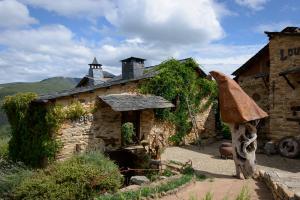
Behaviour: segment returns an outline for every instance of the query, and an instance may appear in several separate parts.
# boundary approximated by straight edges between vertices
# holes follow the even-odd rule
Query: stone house
[[[175,127],[171,124],[157,120],[154,115],[154,109],[161,108],[169,108],[174,106],[172,103],[159,96],[147,95],[139,94],[138,87],[144,81],[158,74],[158,72],[154,70],[156,66],[148,67],[143,66],[145,59],[131,57],[121,61],[122,65],[122,74],[105,80],[103,79],[102,68],[95,58],[90,66],[89,74],[82,79],[76,88],[69,90],[57,93],[39,96],[35,101],[36,103],[51,104],[66,106],[70,105],[73,101],[79,101],[86,110],[95,110],[76,120],[69,120],[63,123],[56,137],[62,141],[63,147],[58,155],[58,159],[63,159],[70,156],[74,153],[89,150],[113,151],[122,147],[121,127],[124,122],[133,122],[135,130],[135,137],[138,138],[138,144],[143,140],[151,142],[156,137],[160,137],[167,145],[169,136],[175,133]],[[203,136],[210,137],[215,136],[215,115],[211,106],[210,108],[195,117],[199,131]],[[186,138],[186,142],[192,142],[195,138],[195,134],[191,132]],[[199,67],[195,71],[199,76],[205,78],[206,74]]]
[[[265,32],[269,38],[269,43],[233,73],[235,79],[250,97],[252,97],[260,107],[264,109],[269,115],[268,119],[264,119],[260,131],[259,138],[262,139],[277,141],[286,136],[296,136],[300,134],[300,50],[300,28],[296,27],[287,27],[280,32]]]

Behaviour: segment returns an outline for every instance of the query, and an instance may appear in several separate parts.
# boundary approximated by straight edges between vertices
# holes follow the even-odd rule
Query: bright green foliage
[[[19,186],[15,188],[14,193],[16,199],[47,199],[51,200],[78,199],[92,199],[93,195],[108,192],[114,192],[121,187],[123,179],[116,165],[102,154],[98,152],[91,152],[89,153],[75,156],[63,162],[53,164],[44,170],[39,170],[32,176],[25,179]]]
[[[193,179],[193,175],[184,175],[179,178],[175,179],[174,179],[162,184],[154,186],[146,186],[139,189],[135,191],[131,191],[113,194],[111,195],[107,195],[101,196],[95,199],[102,200],[138,200],[144,198],[142,197],[147,197],[160,193],[169,191],[177,188],[189,182]]]
[[[134,127],[133,123],[129,122],[125,123],[124,123],[121,128],[121,132],[124,145],[132,144],[133,142],[134,131]]]
[[[217,88],[215,82],[200,77],[196,72],[198,65],[193,59],[189,59],[183,62],[180,62],[174,59],[165,61],[156,68],[159,73],[155,76],[141,85],[140,90],[143,93],[147,93],[161,96],[177,105],[175,109],[157,109],[156,114],[157,118],[169,121],[176,125],[176,134],[170,138],[174,143],[179,144],[192,127],[192,125],[189,119],[189,114],[187,102],[189,102],[191,110],[194,114],[198,113],[208,108],[217,98]],[[206,103],[202,103],[204,99],[207,99]]]
[[[79,118],[79,117],[84,115],[85,113],[86,115],[86,112],[82,105],[79,101],[75,101],[67,107],[66,112],[66,118],[68,119],[75,120]]]
[[[13,160],[21,161],[29,165],[37,167],[46,159],[51,160],[55,155],[59,148],[59,142],[54,139],[54,134],[58,127],[61,120],[55,113],[59,111],[52,106],[46,106],[38,104],[32,106],[31,101],[37,97],[37,95],[33,93],[20,93],[14,96],[7,96],[4,101],[3,108],[7,115],[11,128],[11,139],[9,142],[9,157]]]

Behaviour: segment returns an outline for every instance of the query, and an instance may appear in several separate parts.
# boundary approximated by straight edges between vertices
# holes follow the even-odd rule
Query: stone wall
[[[96,150],[104,151],[107,150],[113,150],[119,148],[121,145],[121,113],[113,111],[109,106],[100,104],[97,109],[95,113],[87,115],[75,121],[71,121],[69,120],[63,124],[58,133],[58,138],[63,144],[63,146],[57,157],[59,159],[63,159],[69,157],[73,154],[85,151]]]
[[[292,174],[287,172],[266,171],[265,171],[261,170],[259,172],[259,176],[258,178],[265,183],[270,190],[273,196],[274,200],[300,200],[300,193],[299,189],[297,192],[297,188],[299,188],[299,177],[294,176],[294,174],[290,175]]]
[[[91,110],[96,106],[96,111],[75,121],[66,121],[59,130],[58,137],[63,143],[63,147],[58,155],[58,159],[63,159],[68,157],[77,152],[82,152],[88,150],[101,150],[101,151],[118,149],[121,145],[121,112],[115,112],[107,105],[99,100],[98,97],[103,95],[125,93],[137,93],[137,88],[138,82],[133,82],[125,84],[113,86],[106,88],[98,89],[91,93],[83,93],[69,97],[60,98],[56,100],[56,104],[67,106],[76,100],[80,101],[86,110]],[[169,142],[168,138],[175,133],[175,126],[169,123],[160,121],[155,119],[153,110],[151,109],[141,111],[140,116],[140,135],[151,143],[155,136],[156,135],[163,139],[165,144],[169,146]],[[215,119],[214,112],[210,106],[209,109],[195,117],[201,134],[205,134],[206,137],[211,137],[215,136]],[[195,133],[190,133],[187,137],[187,142],[193,142],[195,139]]]
[[[289,121],[286,119],[291,118],[300,117],[300,112],[297,117],[297,115],[293,115],[291,108],[293,106],[300,106],[300,85],[298,82],[300,79],[300,74],[293,74],[287,75],[288,78],[295,87],[293,90],[287,83],[285,79],[281,76],[279,76],[279,73],[293,66],[300,66],[300,52],[298,52],[298,55],[288,56],[285,60],[281,60],[280,50],[282,49],[285,51],[285,55],[288,55],[288,49],[293,48],[300,48],[300,36],[277,35],[271,38],[269,45],[270,57],[271,68],[270,69],[270,85],[269,89],[270,93],[269,97],[270,107],[270,135],[273,140],[278,140],[285,136],[295,135],[299,135],[300,131],[300,126],[298,122],[293,121]]]
[[[263,78],[255,78],[252,76],[240,76],[238,80],[240,86],[257,104],[261,108],[266,112],[269,113],[270,106],[269,103],[269,82],[268,82],[265,77],[265,82]],[[259,130],[258,136],[260,141],[260,139],[264,140],[267,137],[269,137],[269,118],[264,118],[266,119],[262,119],[261,126]]]

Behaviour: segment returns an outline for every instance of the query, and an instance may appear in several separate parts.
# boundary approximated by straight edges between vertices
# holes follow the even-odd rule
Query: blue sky
[[[147,59],[146,65],[157,64],[169,58],[178,58],[193,57],[202,67],[205,71],[216,70],[229,74],[246,61],[269,41],[263,31],[279,31],[287,26],[300,26],[300,1],[296,0],[125,0],[62,0],[58,1],[48,0],[0,0],[0,83],[20,81],[36,81],[55,76],[82,77],[87,73],[88,65],[95,55],[105,70],[116,74],[120,73],[120,60],[130,56],[142,57]]]

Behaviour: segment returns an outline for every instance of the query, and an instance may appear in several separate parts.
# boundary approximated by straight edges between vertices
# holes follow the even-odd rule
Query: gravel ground
[[[221,159],[219,153],[218,148],[221,142],[216,142],[216,143],[206,146],[200,149],[199,147],[195,146],[171,147],[167,148],[162,156],[162,160],[176,160],[181,162],[185,162],[189,160],[192,160],[194,168],[199,171],[204,173],[204,174],[219,178],[231,176],[235,173],[234,163],[232,159]],[[289,159],[276,155],[268,156],[264,154],[257,154],[257,165],[259,169],[265,169],[263,170],[272,169],[274,170],[290,172],[294,174],[300,175],[300,159]]]
[[[273,200],[272,196],[266,185],[253,179],[243,180],[237,179],[233,177],[235,170],[234,163],[232,159],[225,160],[220,158],[218,148],[221,142],[217,142],[201,149],[196,146],[168,147],[162,156],[162,160],[173,160],[185,162],[191,159],[194,169],[201,173],[214,178],[212,179],[208,179],[203,182],[198,182],[194,185],[187,188],[183,191],[181,191],[175,195],[173,195],[162,198],[164,200],[185,200],[196,199],[194,200],[202,199],[207,192],[213,193],[213,200],[220,200],[225,198],[223,197],[229,197],[229,199],[234,199],[243,186],[247,186],[251,195],[251,200]],[[269,156],[262,154],[257,154],[257,169],[281,171],[288,172],[292,176],[296,176],[300,178],[300,159],[290,159],[284,158],[278,155]]]

